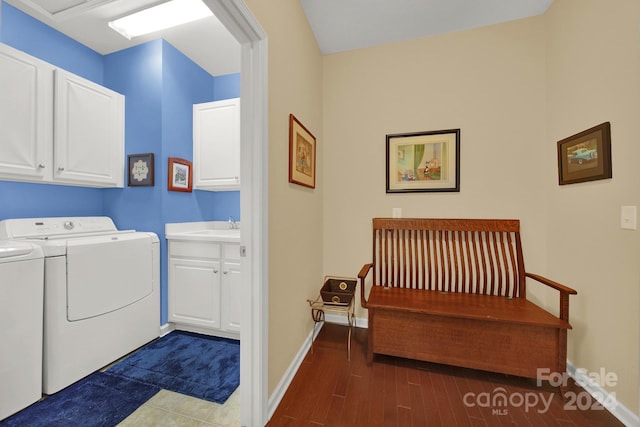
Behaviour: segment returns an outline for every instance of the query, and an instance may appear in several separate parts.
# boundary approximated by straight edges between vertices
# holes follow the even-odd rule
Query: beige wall
[[[545,226],[541,182],[543,154],[539,147],[545,137],[545,55],[544,20],[539,17],[485,28],[326,56],[324,62],[324,130],[325,186],[324,217],[325,237],[324,272],[355,276],[363,263],[371,260],[371,217],[391,216],[393,207],[400,207],[404,217],[473,217],[521,219],[527,267],[534,272],[544,268]],[[460,193],[385,194],[386,134],[447,129],[461,128]],[[360,309],[359,316],[367,315]]]
[[[526,270],[541,273],[579,290],[571,303],[571,321],[575,328],[569,335],[569,358],[577,367],[598,373],[601,367],[620,376],[618,384],[610,389],[628,409],[638,412],[638,314],[640,271],[639,233],[620,230],[620,204],[640,205],[639,130],[640,125],[639,4],[636,0],[605,2],[598,0],[556,0],[553,7],[543,16],[478,29],[327,56],[324,60],[324,225],[325,229],[324,272],[354,276],[371,257],[370,219],[375,216],[391,216],[393,206],[402,208],[403,216],[464,217],[514,217],[522,220]],[[445,194],[385,194],[385,134],[442,129],[461,128],[461,192]],[[614,179],[559,188],[557,181],[556,140],[605,121],[612,121]],[[541,291],[534,283],[529,284],[529,297],[556,311],[557,293]],[[367,317],[360,308],[357,315]]]
[[[316,138],[319,147],[323,145],[322,126],[322,57],[298,0],[245,1],[268,36],[268,55],[269,175],[268,279],[269,289],[268,393],[272,393],[310,332],[312,323],[306,299],[312,297],[322,284],[322,194],[322,170],[318,170],[318,184],[315,190],[288,183],[288,146],[289,114],[293,113]],[[322,152],[319,149],[318,164],[323,165]]]
[[[568,358],[577,366],[596,373],[603,368],[618,375],[618,385],[607,388],[616,394],[620,402],[638,414],[638,402],[640,267],[640,231],[620,230],[620,205],[640,205],[640,77],[640,3],[636,0],[556,0],[546,14],[547,25],[548,77],[547,142],[544,146],[545,175],[551,178],[542,181],[549,204],[548,221],[548,274],[576,287],[578,294],[572,302],[570,315],[574,329],[570,334]],[[554,179],[556,152],[553,142],[606,121],[611,122],[613,179],[560,187]]]
[[[569,333],[569,358],[577,367],[618,373],[619,383],[611,389],[629,410],[638,413],[638,366],[640,254],[640,232],[619,230],[620,204],[640,205],[639,131],[640,123],[640,4],[635,0],[556,0],[546,15],[478,29],[321,57],[298,0],[245,1],[269,35],[269,393],[273,392],[312,327],[305,299],[315,296],[324,274],[355,276],[363,263],[370,261],[370,218],[390,215],[393,207],[401,207],[404,216],[520,218],[527,270],[546,275],[579,290],[571,303],[571,321],[575,328]],[[461,128],[461,193],[385,194],[385,134],[451,128]],[[556,140],[605,121],[612,121],[614,179],[562,187],[557,186]],[[314,191],[287,183],[288,116],[292,112],[318,137],[318,185]],[[556,295],[529,287],[531,297],[549,307],[557,306]],[[359,307],[358,316],[367,316]]]

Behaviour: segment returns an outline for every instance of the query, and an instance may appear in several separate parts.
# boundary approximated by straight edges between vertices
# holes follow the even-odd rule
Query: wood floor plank
[[[397,427],[398,425],[397,389],[396,368],[394,363],[385,365],[384,378],[384,398],[383,402],[384,412],[384,420],[383,425],[386,427]]]
[[[458,426],[453,408],[452,408],[450,399],[448,393],[446,393],[447,382],[447,378],[438,371],[433,370],[428,372],[433,384],[434,390],[437,390],[435,403],[439,412],[442,425],[451,426]]]
[[[397,411],[398,413],[397,422],[394,424],[400,427],[411,427],[412,425],[412,417],[411,412],[413,411],[409,408],[399,406]]]
[[[348,384],[345,395],[345,402],[340,421],[340,425],[349,426],[366,426],[368,421],[364,419],[365,415],[364,413],[368,410],[368,398],[367,394],[369,389],[369,383],[368,378],[354,375],[350,375]]]
[[[411,425],[416,426],[428,426],[427,417],[425,412],[425,408],[423,394],[422,389],[420,385],[415,383],[410,383],[409,387],[411,414],[411,418],[412,422]]]
[[[441,409],[439,406],[437,399],[439,392],[436,391],[429,370],[420,370],[420,381],[423,398],[423,403],[427,417],[427,426],[439,426],[444,425],[440,415]],[[448,406],[448,401],[447,404],[442,409],[446,409]]]
[[[341,357],[328,349],[321,348],[317,350],[319,355],[326,353],[322,360],[323,360],[322,366],[316,367],[318,372],[312,384],[314,397],[313,408],[308,419],[315,422],[321,423],[325,423],[330,410],[333,398],[333,393],[338,376],[342,372],[343,362]]]
[[[411,408],[411,404],[409,390],[409,384],[408,373],[409,369],[407,367],[408,363],[408,359],[397,359],[395,362],[396,384],[396,403],[398,407]]]
[[[346,393],[351,374],[351,364],[343,364],[338,375],[336,379],[335,384],[333,391],[333,394],[337,396],[346,397]]]
[[[372,367],[372,374],[373,376],[371,386],[369,391],[370,401],[368,406],[369,424],[371,427],[384,426],[384,400],[385,370],[385,364],[374,364]]]
[[[343,396],[339,396],[333,395],[331,401],[324,424],[330,426],[339,426],[341,418],[343,409],[345,404],[345,399]]]
[[[457,383],[462,401],[465,407],[465,412],[470,419],[472,425],[481,425],[477,420],[481,420],[486,424],[487,419],[485,417],[483,412],[477,403],[478,397],[482,391],[481,381],[475,376],[469,376],[467,377],[459,377],[455,379]]]

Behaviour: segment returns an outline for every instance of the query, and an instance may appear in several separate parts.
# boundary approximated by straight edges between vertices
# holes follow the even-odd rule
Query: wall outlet
[[[393,208],[392,211],[392,217],[395,218],[401,218],[402,216],[402,209],[400,208]]]
[[[637,206],[621,206],[621,229],[637,230]]]

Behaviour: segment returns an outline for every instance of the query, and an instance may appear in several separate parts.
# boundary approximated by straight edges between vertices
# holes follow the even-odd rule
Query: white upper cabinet
[[[36,182],[51,180],[53,168],[52,159],[53,125],[53,66],[0,43],[0,176],[8,179],[29,180]]]
[[[193,188],[202,190],[219,191],[240,190],[240,98],[231,99],[199,104],[195,104],[193,108],[193,141],[194,177]]]
[[[20,181],[54,183],[93,187],[124,187],[124,96],[10,47],[0,44],[0,158],[0,179]]]
[[[54,154],[55,164],[54,177],[56,181],[82,184],[87,183],[103,184],[109,186],[122,187],[124,179],[124,96],[87,80],[60,69],[56,69],[55,88],[55,150]]]

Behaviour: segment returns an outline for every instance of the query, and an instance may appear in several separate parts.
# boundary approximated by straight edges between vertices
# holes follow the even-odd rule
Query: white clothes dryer
[[[42,250],[37,246],[25,243],[0,241],[0,325],[0,411],[0,420],[6,418],[40,399],[42,394],[42,361],[43,277],[44,268]]]
[[[157,234],[130,230],[119,231],[109,217],[61,217],[0,220],[0,239],[29,242],[40,246],[44,254],[44,304],[43,393],[53,394],[158,337],[160,333],[160,279],[159,242]]]

